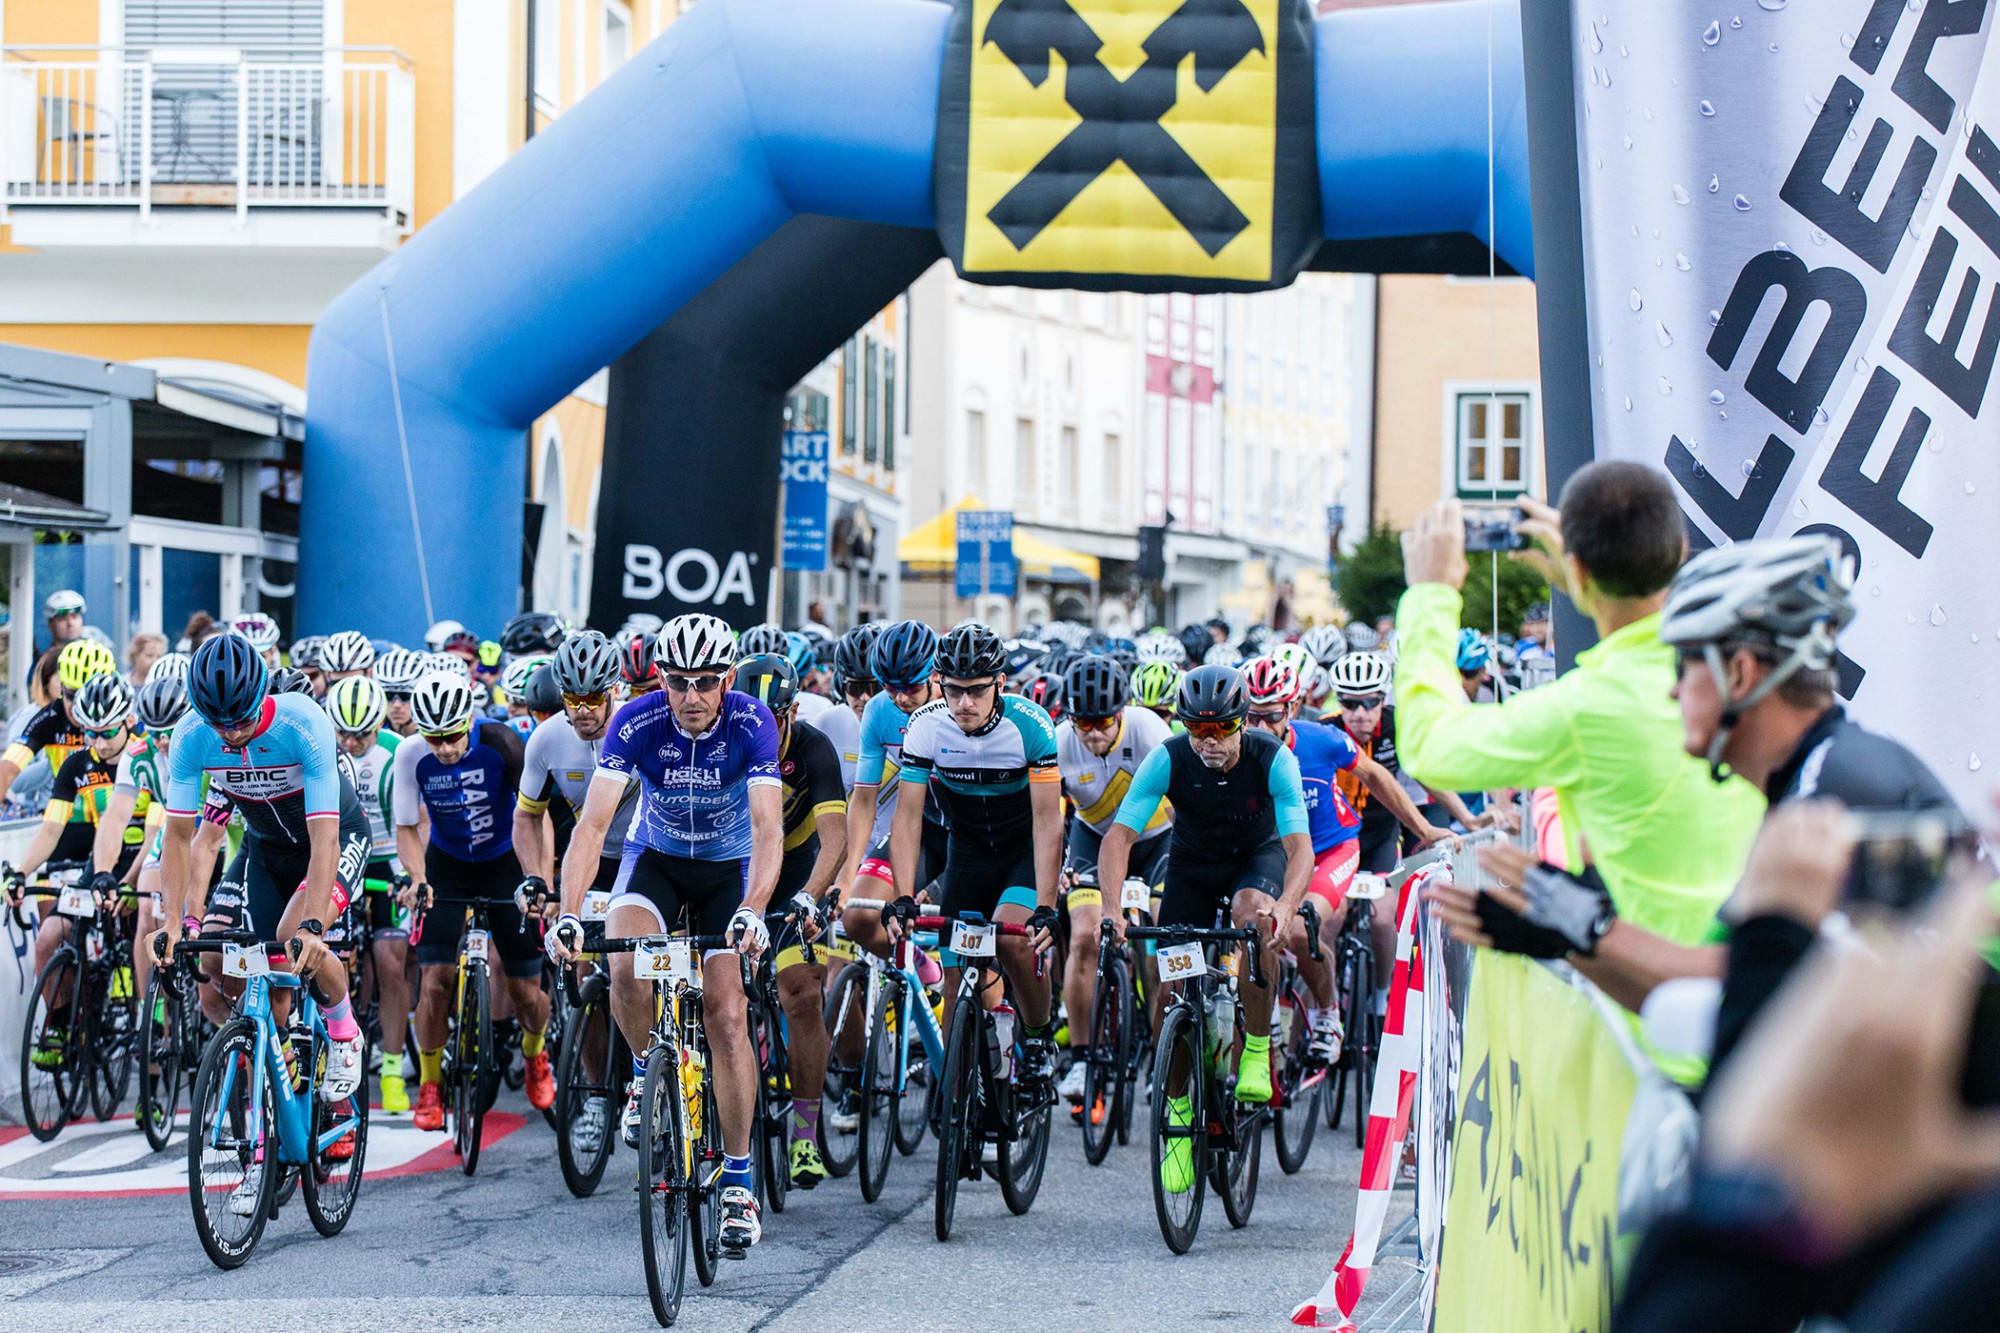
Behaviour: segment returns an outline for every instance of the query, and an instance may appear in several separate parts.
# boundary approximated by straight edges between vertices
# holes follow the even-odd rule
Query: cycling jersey
[[[1315,855],[1359,836],[1361,821],[1337,785],[1337,777],[1356,769],[1361,756],[1343,728],[1318,723],[1295,721],[1290,728],[1289,745],[1298,762]]]
[[[341,752],[369,825],[372,857],[379,860],[393,858],[396,854],[392,808],[392,794],[394,790],[394,756],[402,738],[387,730],[379,730],[375,745],[358,757]]]
[[[1362,784],[1357,773],[1350,768],[1336,775],[1336,783],[1349,804],[1360,816],[1362,828],[1369,833],[1397,824],[1395,816]],[[1375,736],[1366,745],[1348,736],[1358,751],[1372,759],[1408,789],[1408,781],[1402,773],[1396,744],[1395,708],[1392,704],[1383,706]],[[1420,805],[1428,800],[1428,793],[1414,796]]]
[[[834,702],[825,696],[801,690],[795,696],[795,720],[817,724],[821,718],[835,707]]]
[[[37,755],[46,752],[52,772],[59,772],[69,755],[86,746],[86,738],[80,728],[71,720],[66,705],[60,698],[51,701],[30,717],[19,736],[0,753],[0,759],[13,763],[17,769],[25,769]]]
[[[97,826],[115,786],[119,762],[100,760],[87,746],[72,752],[63,762],[55,776],[52,794],[41,815],[44,822],[64,825],[51,858],[57,861],[82,861],[90,859]],[[134,818],[125,833],[124,842],[135,847],[143,838],[143,820],[149,801],[142,793],[135,808]]]
[[[119,760],[113,786],[114,793],[134,799],[135,822],[143,810],[145,828],[152,836],[141,838],[146,845],[146,866],[158,864],[164,823],[166,780],[164,757],[155,735],[141,736],[139,744],[129,747]]]
[[[1830,796],[1854,811],[1957,810],[1956,803],[1935,775],[1903,744],[1868,730],[1848,719],[1840,705],[1833,705],[1813,723],[1785,762],[1773,771],[1766,788],[1771,803]]]
[[[980,847],[1011,856],[1031,841],[1033,824],[1032,785],[1061,783],[1054,726],[1042,707],[1019,695],[1001,695],[992,718],[978,733],[966,734],[954,721],[944,700],[921,707],[912,717],[902,744],[901,783],[925,783],[935,778],[935,794],[946,815],[955,857],[961,848]]]
[[[415,741],[398,746],[393,762],[392,810],[397,827],[416,826],[422,809],[430,813],[430,845],[463,862],[485,862],[512,851],[512,811],[517,797],[523,765],[523,745],[518,735],[503,723],[481,719],[474,723],[464,756],[456,764],[443,764],[427,741]]]
[[[825,711],[818,719],[810,719],[812,725],[824,735],[834,747],[839,763],[843,789],[850,792],[854,788],[860,751],[860,719],[853,709],[843,703]]]
[[[642,809],[627,836],[627,856],[638,846],[676,857],[710,861],[736,860],[750,855],[752,838],[747,795],[750,786],[779,786],[777,724],[765,704],[739,691],[726,691],[716,721],[700,737],[688,737],[674,720],[666,692],[653,691],[627,702],[612,718],[595,774],[624,783],[638,777],[642,783]]]
[[[831,743],[820,731],[805,722],[792,722],[777,764],[783,793],[784,850],[789,864],[796,854],[807,861],[817,853],[817,819],[822,813],[844,814],[846,802],[837,759]]]
[[[554,715],[536,729],[526,744],[517,808],[537,816],[557,801],[571,818],[580,817],[604,744],[604,735],[592,742],[579,739],[567,715]],[[627,784],[608,828],[601,856],[613,859],[620,857],[639,804],[639,784]]]
[[[1239,760],[1227,771],[1211,770],[1199,759],[1188,736],[1175,736],[1152,752],[1139,769],[1115,821],[1139,833],[1146,827],[1162,798],[1171,801],[1175,811],[1169,862],[1180,867],[1191,862],[1224,864],[1242,861],[1267,843],[1290,834],[1309,832],[1310,824],[1304,800],[1297,759],[1277,738],[1259,730],[1244,730]]]
[[[508,716],[501,720],[525,741],[530,738],[537,728],[535,720],[531,714],[524,714]]]
[[[855,786],[878,786],[878,799],[875,823],[869,837],[870,845],[886,841],[892,825],[906,734],[914,715],[904,713],[886,690],[871,698],[860,720],[859,753],[855,776]],[[942,815],[928,802],[926,818],[941,821]]]
[[[1085,746],[1072,720],[1066,718],[1056,728],[1058,755],[1064,792],[1074,807],[1077,822],[1100,837],[1109,831],[1135,773],[1150,753],[1172,735],[1168,725],[1153,712],[1137,706],[1127,706],[1122,712],[1119,734],[1106,754],[1100,757]],[[1162,804],[1140,836],[1151,840],[1168,832],[1172,811]]]
[[[308,843],[307,820],[327,818],[366,822],[351,784],[343,782],[335,757],[338,751],[331,719],[317,704],[302,694],[267,696],[255,732],[243,749],[233,749],[197,714],[189,712],[175,728],[169,754],[167,808],[170,815],[193,816],[205,806],[202,779],[206,774],[208,801],[233,801],[251,835],[304,846]]]

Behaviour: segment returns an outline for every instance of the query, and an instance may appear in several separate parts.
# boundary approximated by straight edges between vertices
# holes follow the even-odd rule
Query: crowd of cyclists
[[[171,976],[186,975],[208,1026],[223,1027],[246,987],[223,953],[187,954],[202,937],[268,944],[310,987],[316,1026],[292,1074],[324,1103],[363,1107],[313,1141],[300,1172],[358,1160],[369,1102],[431,1132],[453,1123],[471,1171],[485,1075],[512,1076],[556,1129],[571,1189],[620,1142],[637,1151],[655,1312],[670,1320],[660,1227],[703,1262],[753,1247],[787,1194],[863,1166],[864,1193],[885,1165],[870,1124],[898,1144],[937,1134],[940,1240],[960,1181],[990,1177],[1026,1212],[1061,1115],[1081,1126],[1095,1162],[1133,1104],[1147,1105],[1153,1191],[1168,1244],[1186,1249],[1206,1179],[1240,1226],[1254,1197],[1259,1136],[1274,1125],[1288,1172],[1378,1040],[1393,915],[1365,910],[1383,876],[1427,849],[1494,827],[1542,849],[1489,848],[1485,889],[1436,885],[1432,906],[1466,943],[1571,961],[1634,1011],[1673,978],[1710,979],[1710,1039],[1656,1057],[1722,1066],[1758,1011],[1807,955],[1834,901],[1725,913],[1671,882],[1736,880],[1763,809],[1822,794],[1861,809],[1952,811],[1943,789],[1905,749],[1844,719],[1833,640],[1854,614],[1850,570],[1823,539],[1742,543],[1683,564],[1678,511],[1664,485],[1599,466],[1524,524],[1554,585],[1599,620],[1600,645],[1556,683],[1543,606],[1517,641],[1457,627],[1465,560],[1451,504],[1418,525],[1399,625],[1232,631],[1221,621],[1122,637],[1067,622],[1002,635],[984,624],[867,623],[840,635],[692,616],[634,619],[608,634],[531,611],[486,637],[446,620],[409,648],[352,629],[282,645],[269,617],[247,614],[127,676],[62,594],[50,601],[49,697],[0,755],[0,797],[39,757],[53,772],[40,830],[6,882],[15,913],[34,925],[38,988],[21,1057],[30,1119],[52,1135],[76,1110],[78,1044],[124,1025],[143,1089],[158,1084],[151,1015]],[[57,970],[90,913],[123,937],[131,970],[90,1002],[123,1010],[116,1023],[77,1018],[88,987]],[[262,1138],[245,1136],[228,1210],[260,1215],[270,1197]],[[140,1115],[169,1132],[180,1106],[171,1086]],[[1192,1020],[1209,1045],[1171,1042]]]

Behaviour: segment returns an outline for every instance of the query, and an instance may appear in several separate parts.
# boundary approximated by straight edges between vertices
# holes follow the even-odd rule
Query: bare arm
[[[1370,793],[1406,827],[1426,843],[1439,840],[1446,834],[1428,822],[1408,794],[1384,766],[1366,755],[1358,757],[1355,771]]]
[[[1722,978],[1727,965],[1728,947],[1721,945],[1682,945],[1620,919],[1600,940],[1594,957],[1571,954],[1568,961],[1618,1003],[1637,1014],[1654,987],[1667,980],[1682,977]]]
[[[585,893],[595,880],[604,842],[623,795],[625,783],[601,775],[593,778],[563,861],[562,886],[562,911],[572,916],[579,913]]]
[[[816,898],[833,885],[845,862],[848,836],[846,815],[844,811],[823,813],[815,816],[815,831],[820,843],[813,867],[801,891]]]
[[[775,783],[761,783],[749,788],[748,797],[751,818],[752,846],[744,907],[763,914],[775,888],[783,857],[782,788]]]
[[[513,846],[525,876],[539,877],[546,883],[554,883],[551,843],[545,836],[547,829],[547,811],[530,812],[517,806],[513,813],[512,824],[512,838]]]
[[[165,926],[176,937],[191,898],[193,858],[191,852],[199,821],[195,815],[168,814],[161,848],[161,879]]]
[[[892,820],[890,839],[890,861],[897,894],[913,896],[918,886],[916,882],[924,809],[928,794],[928,783],[908,783],[899,796]]]
[[[852,884],[857,873],[860,860],[867,852],[878,810],[879,785],[855,785],[849,794],[846,818],[846,849],[841,868],[841,884],[846,885]]]
[[[100,816],[93,839],[91,863],[94,870],[110,871],[116,864],[121,851],[124,831],[131,821],[136,802],[137,792],[125,793],[114,790]]]
[[[1030,793],[1034,827],[1037,906],[1052,908],[1056,907],[1063,850],[1063,819],[1061,785],[1058,781],[1031,782]]]
[[[1105,912],[1104,919],[1112,921],[1118,939],[1124,940],[1125,913],[1116,906],[1129,869],[1131,848],[1136,844],[1138,833],[1124,823],[1114,822],[1101,841],[1097,865],[1100,892],[1112,896],[1109,901],[1110,910]]]
[[[20,766],[10,760],[0,759],[0,802],[4,802],[13,782],[22,770]]]
[[[1455,792],[1448,790],[1437,790],[1426,787],[1427,793],[1448,812],[1453,820],[1469,830],[1479,827],[1485,822],[1472,813],[1461,797]]]
[[[423,841],[418,824],[397,825],[395,835],[398,858],[413,881],[420,884],[425,882],[424,868],[425,858]]]

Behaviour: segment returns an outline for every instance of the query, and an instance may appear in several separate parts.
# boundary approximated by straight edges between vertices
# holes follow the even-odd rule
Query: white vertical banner
[[[1913,745],[1970,809],[1984,806],[1985,764],[2000,762],[2000,413],[1994,384],[2000,329],[2000,61],[1991,0],[1747,0],[1728,6],[1673,0],[1618,6],[1575,0],[1578,140],[1596,453],[1665,466],[1695,527],[1709,543],[1818,530],[1836,536],[1858,561],[1858,620],[1841,639],[1843,690],[1860,719]]]

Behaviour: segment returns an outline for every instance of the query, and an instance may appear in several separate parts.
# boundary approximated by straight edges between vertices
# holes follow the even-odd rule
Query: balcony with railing
[[[313,244],[313,235],[372,236],[385,247],[410,231],[415,191],[415,89],[411,61],[390,47],[350,47],[302,50],[196,48],[10,47],[0,51],[0,220],[12,225],[15,242],[33,246],[112,244]]]

